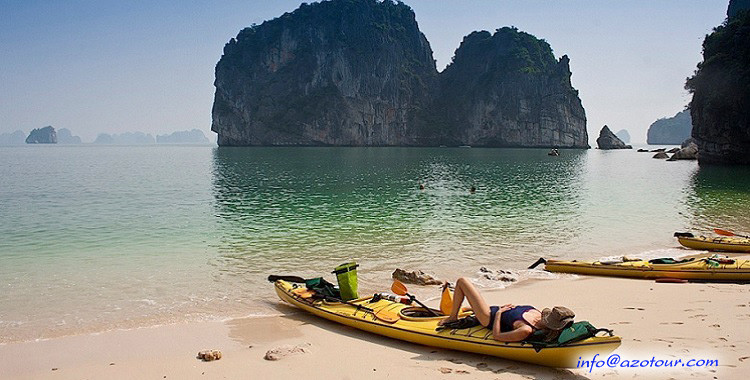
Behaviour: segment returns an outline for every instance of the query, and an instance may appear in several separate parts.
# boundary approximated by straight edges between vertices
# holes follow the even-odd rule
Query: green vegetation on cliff
[[[703,61],[699,65],[695,75],[687,80],[686,88],[694,94],[690,105],[693,124],[692,136],[697,139],[701,151],[700,160],[704,162],[750,163],[750,159],[746,152],[750,149],[750,12],[739,10],[737,15],[728,19],[724,24],[715,28],[713,32],[707,36],[703,44]]]

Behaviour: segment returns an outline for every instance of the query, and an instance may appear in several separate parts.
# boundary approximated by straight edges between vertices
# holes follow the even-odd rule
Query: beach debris
[[[470,372],[465,370],[456,370],[455,374],[470,374]]]
[[[54,371],[57,371],[58,369],[59,368],[55,367],[50,370]]]
[[[442,367],[438,369],[440,370],[439,371],[444,374],[447,374],[452,372],[452,368]]]
[[[222,358],[222,354],[221,351],[217,350],[205,350],[198,352],[197,357],[197,358],[202,360],[205,361],[211,361],[218,360]]]
[[[295,346],[287,345],[283,346],[267,351],[264,357],[265,360],[274,361],[279,360],[287,356],[296,354],[309,353],[311,344],[309,343],[304,343]]]
[[[392,274],[392,278],[400,281],[404,283],[416,284],[417,285],[439,285],[443,284],[443,281],[436,279],[432,276],[423,272],[422,270],[407,272],[403,269],[397,268]]]
[[[512,271],[498,270],[494,271],[485,267],[481,267],[479,270],[481,276],[489,280],[496,281],[509,282],[513,282],[517,281],[518,277],[515,273],[511,272]]]

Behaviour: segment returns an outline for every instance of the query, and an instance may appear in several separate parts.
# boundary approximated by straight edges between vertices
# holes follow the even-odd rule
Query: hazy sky
[[[197,128],[214,138],[210,131],[214,70],[225,43],[244,27],[270,19],[297,8],[302,1],[77,1],[0,0],[0,133],[49,126],[69,129],[88,143],[99,133],[144,132],[154,134]],[[684,88],[685,77],[691,76],[701,58],[701,44],[705,35],[725,19],[728,0],[468,0],[460,1],[406,0],[414,10],[421,30],[430,42],[439,69],[446,67],[463,37],[474,30],[491,30],[511,25],[549,42],[558,58],[566,53],[571,58],[572,83],[579,91],[587,116],[590,142],[595,140],[604,123],[614,131],[628,129],[634,143],[645,142],[647,127],[658,118],[675,115],[691,100]]]

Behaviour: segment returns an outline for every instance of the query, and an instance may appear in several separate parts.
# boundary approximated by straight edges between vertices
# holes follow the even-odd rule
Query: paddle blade
[[[399,314],[393,311],[389,310],[385,310],[385,308],[378,310],[374,312],[374,314],[376,318],[382,321],[390,323],[393,323],[399,320],[400,318]]]
[[[717,228],[714,229],[714,230],[717,234],[725,236],[735,236],[735,234],[733,232]]]
[[[447,286],[443,288],[441,297],[440,306],[440,311],[445,315],[449,315],[452,310],[453,304],[453,298],[450,290]]]
[[[405,285],[398,280],[394,279],[391,289],[394,293],[398,295],[403,296],[407,294],[408,290]]]

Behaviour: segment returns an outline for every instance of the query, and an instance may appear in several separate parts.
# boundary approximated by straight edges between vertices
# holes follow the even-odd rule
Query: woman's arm
[[[518,342],[523,340],[527,338],[533,331],[528,325],[524,325],[515,329],[511,331],[505,332],[499,332],[499,326],[493,330],[493,338],[498,341],[503,342]]]

